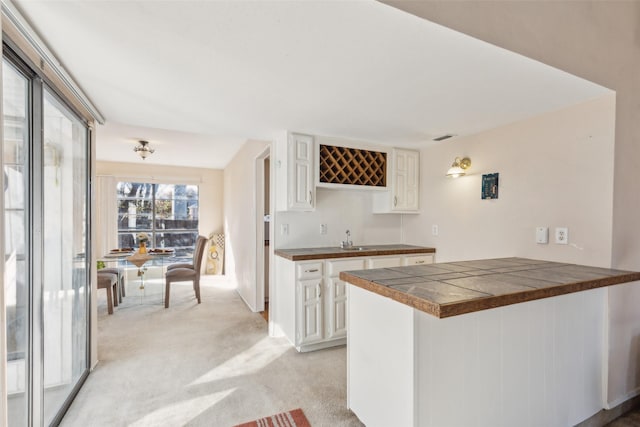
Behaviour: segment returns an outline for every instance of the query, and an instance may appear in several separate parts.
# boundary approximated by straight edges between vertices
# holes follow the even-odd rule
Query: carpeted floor
[[[346,352],[344,347],[302,354],[297,353],[285,338],[268,338],[266,321],[259,314],[250,312],[223,277],[203,276],[201,305],[196,304],[190,283],[173,284],[170,309],[161,306],[161,283],[148,282],[147,296],[144,300],[137,296],[137,289],[128,287],[128,295],[112,316],[107,315],[104,291],[98,294],[99,362],[65,416],[61,425],[66,427],[75,426],[230,426],[294,408],[302,408],[313,427],[328,426],[363,426],[346,407]]]

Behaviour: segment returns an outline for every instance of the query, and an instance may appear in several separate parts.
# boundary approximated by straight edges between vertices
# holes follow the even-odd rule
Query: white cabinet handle
[[[304,271],[307,273],[317,272],[320,270],[316,268],[317,269],[310,269]]]
[[[423,260],[419,260],[421,261],[416,261],[416,264],[423,264],[426,262]]]
[[[320,298],[322,295],[322,285],[319,285],[318,290],[318,297]]]
[[[312,195],[312,191],[309,191],[309,203],[312,203],[313,202]]]
[[[397,206],[397,196],[394,196],[394,206]]]

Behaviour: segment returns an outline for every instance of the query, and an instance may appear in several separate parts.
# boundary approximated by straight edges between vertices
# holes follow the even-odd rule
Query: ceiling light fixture
[[[433,138],[433,141],[439,142],[450,138],[456,135],[453,134],[446,134],[435,138]]]
[[[467,157],[462,158],[456,157],[453,163],[447,172],[446,176],[451,178],[455,178],[466,175],[466,171],[471,165],[471,160]]]
[[[149,142],[144,140],[140,140],[139,143],[133,150],[138,153],[143,160],[147,158],[150,154],[153,154],[155,150],[151,148],[150,149]]]

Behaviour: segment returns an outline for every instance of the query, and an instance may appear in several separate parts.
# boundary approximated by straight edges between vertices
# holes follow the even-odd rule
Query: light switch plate
[[[537,227],[536,230],[536,243],[541,244],[548,244],[548,234],[549,230],[548,227]]]

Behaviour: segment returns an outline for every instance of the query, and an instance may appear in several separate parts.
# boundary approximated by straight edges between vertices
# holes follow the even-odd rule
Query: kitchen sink
[[[364,247],[349,247],[347,248],[340,248],[341,250],[346,251],[363,251],[368,249]]]

